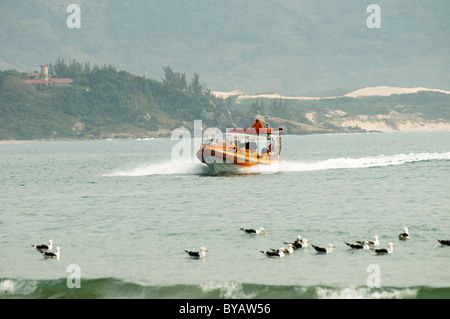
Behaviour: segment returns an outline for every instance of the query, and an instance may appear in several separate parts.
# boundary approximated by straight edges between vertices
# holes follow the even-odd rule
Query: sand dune
[[[378,86],[376,87],[368,87],[357,90],[344,95],[346,97],[351,97],[355,98],[359,97],[378,96],[389,96],[395,94],[407,94],[416,93],[422,91],[440,92],[441,93],[450,94],[450,91],[441,90],[437,89],[430,89],[421,87],[411,88],[394,87],[384,86]],[[242,91],[238,90],[236,90],[229,92],[212,92],[216,97],[227,98],[231,96],[235,96],[239,99],[248,99],[265,98],[274,99],[307,100],[315,100],[322,99],[339,98],[339,96],[323,97],[313,97],[291,96],[283,96],[276,93],[258,94],[249,95]]]

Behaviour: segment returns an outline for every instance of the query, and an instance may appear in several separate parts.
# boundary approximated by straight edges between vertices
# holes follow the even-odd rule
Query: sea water
[[[178,142],[169,138],[128,140],[62,141],[36,142],[0,145],[0,298],[450,298],[450,247],[441,246],[437,240],[450,238],[450,132],[419,132],[415,133],[387,133],[284,136],[280,165],[248,170],[236,175],[214,175],[192,155],[191,160],[175,161],[170,152]],[[294,241],[298,234],[319,246],[336,245],[332,254],[317,254],[311,246],[279,259],[269,259],[260,251],[287,246],[283,242]],[[396,244],[392,255],[379,256],[372,250],[352,250],[345,243],[371,239],[380,235],[380,248],[387,248],[390,241]],[[30,245],[47,243],[50,238],[61,250],[60,260],[45,259]],[[190,259],[184,250],[198,250],[203,246],[209,250],[206,258],[199,260]],[[265,227],[266,235],[250,236],[239,228],[256,228]],[[399,242],[398,235],[405,226],[409,228],[411,239]]]

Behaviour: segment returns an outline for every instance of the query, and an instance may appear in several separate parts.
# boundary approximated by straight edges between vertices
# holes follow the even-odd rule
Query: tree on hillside
[[[88,76],[91,70],[89,62],[84,64],[73,59],[67,64],[63,58],[58,57],[55,64],[49,63],[49,72],[53,77],[60,78],[69,78],[73,79],[76,84],[81,86],[88,85]]]
[[[176,89],[181,90],[187,90],[187,84],[186,77],[185,73],[181,73],[179,72],[175,73],[171,68],[170,66],[165,66],[164,68],[163,66],[164,75],[162,79],[163,83],[168,85]]]
[[[201,83],[200,85],[199,76],[198,74],[194,74],[194,77],[193,77],[189,86],[190,92],[194,93],[194,95],[201,95],[203,89]]]

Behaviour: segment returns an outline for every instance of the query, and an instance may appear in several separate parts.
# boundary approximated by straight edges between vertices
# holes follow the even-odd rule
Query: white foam
[[[377,167],[393,166],[416,162],[435,160],[450,160],[450,152],[444,153],[421,153],[399,154],[387,156],[385,155],[366,157],[356,158],[335,158],[313,162],[289,161],[285,161],[281,163],[267,166],[261,166],[249,168],[246,172],[258,173],[295,172],[327,170],[336,169],[351,169]]]
[[[15,291],[15,286],[13,281],[11,280],[5,280],[1,282],[0,283],[0,296],[2,295],[13,294]]]
[[[207,167],[200,163],[190,162],[181,162],[167,161],[169,162],[158,163],[146,165],[140,165],[136,167],[127,169],[122,169],[116,170],[111,173],[105,174],[105,176],[109,176],[136,177],[140,176],[163,175],[194,175],[203,174],[207,169]]]
[[[251,299],[255,297],[255,294],[245,294],[243,290],[242,284],[235,282],[211,282],[205,283],[200,285],[201,290],[206,293],[216,290],[220,290],[219,291],[220,298],[231,299]]]
[[[406,289],[390,289],[384,290],[376,289],[372,289],[364,287],[346,287],[341,289],[329,288],[317,288],[316,291],[318,299],[397,299],[414,298],[417,296],[418,290],[416,289],[404,288]]]
[[[25,295],[31,295],[36,289],[36,285],[37,285],[35,281],[21,281],[6,279],[1,281],[0,282],[0,296],[14,295],[18,294]]]

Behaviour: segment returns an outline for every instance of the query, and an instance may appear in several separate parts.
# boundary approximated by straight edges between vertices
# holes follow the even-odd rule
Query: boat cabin
[[[253,129],[243,130],[245,129],[230,129],[225,133],[214,134],[209,134],[206,133],[202,141],[202,147],[207,146],[211,147],[218,146],[223,148],[224,151],[237,153],[259,158],[261,157],[274,158],[278,158],[281,150],[281,133],[280,129],[260,129],[257,131]]]

